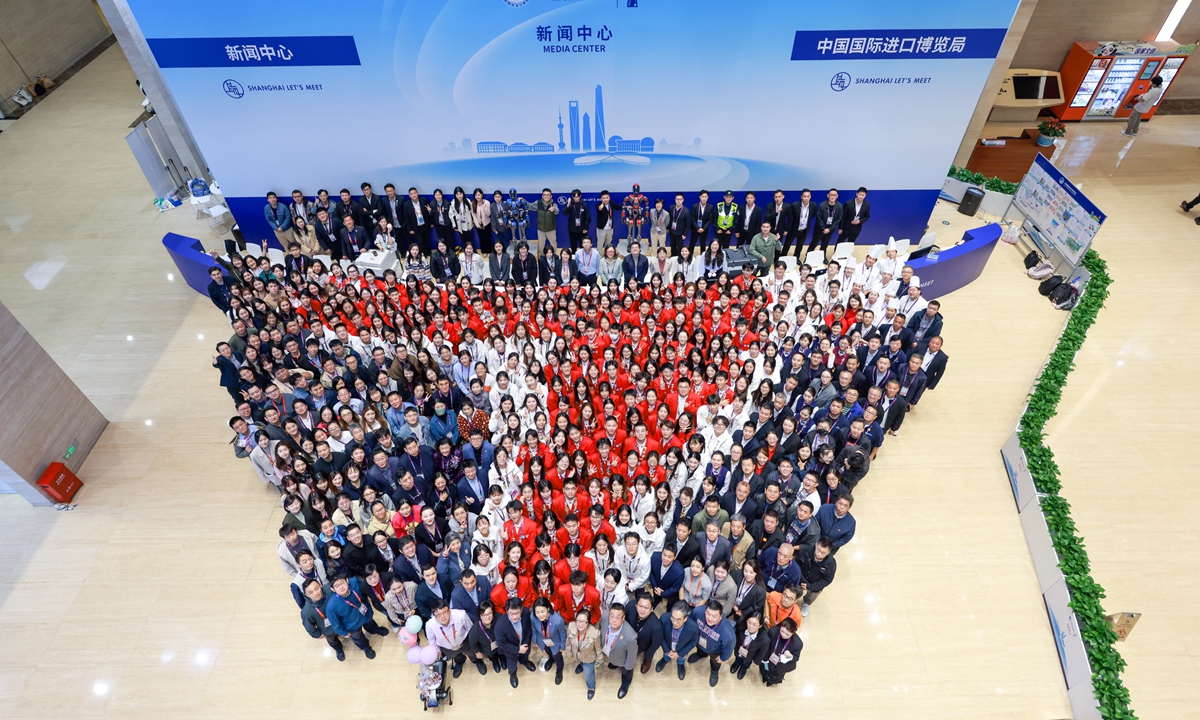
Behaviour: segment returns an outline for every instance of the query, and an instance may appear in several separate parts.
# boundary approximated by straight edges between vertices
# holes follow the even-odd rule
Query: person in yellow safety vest
[[[733,201],[735,195],[731,190],[727,190],[724,195],[724,200],[717,203],[716,237],[724,250],[729,248],[738,209],[737,203]]]

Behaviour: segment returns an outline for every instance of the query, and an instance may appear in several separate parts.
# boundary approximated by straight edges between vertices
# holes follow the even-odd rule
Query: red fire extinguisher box
[[[42,474],[37,483],[50,497],[58,502],[66,503],[71,501],[83,484],[80,479],[61,462],[55,462],[50,464],[46,471]]]

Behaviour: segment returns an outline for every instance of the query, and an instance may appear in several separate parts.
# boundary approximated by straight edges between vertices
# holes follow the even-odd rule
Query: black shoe
[[[610,662],[607,666],[609,670],[616,670],[617,666],[614,664]]]
[[[516,688],[518,687],[518,680],[516,674],[510,674],[510,683],[511,687]]]
[[[749,668],[743,667],[738,670],[737,674],[737,678],[742,681],[746,675]]]
[[[485,665],[482,661],[478,661],[474,663],[480,675],[487,676],[487,670]]]
[[[462,673],[464,664],[461,660],[458,662],[454,663],[452,670],[452,676],[456,679],[460,677]]]
[[[677,664],[677,672],[678,676],[681,681],[685,679],[686,675],[686,665],[682,664]]]
[[[538,667],[532,662],[527,660],[520,663],[524,668],[531,672],[536,672]]]
[[[731,674],[736,674],[740,667],[740,661],[730,664],[730,670]]]
[[[575,674],[582,674],[584,670],[582,664],[578,664],[575,670]]]
[[[563,669],[560,667],[556,668],[555,680],[555,684],[560,685],[563,680]]]
[[[1188,202],[1184,200],[1181,204],[1181,208],[1186,212],[1190,212],[1191,208]]]
[[[498,657],[492,659],[492,666],[495,673],[500,673],[502,670],[502,666],[500,661]]]
[[[338,661],[345,661],[345,652],[341,649],[336,649],[336,656]]]
[[[376,657],[376,653],[371,647],[367,647],[364,651],[364,653],[368,659],[373,659]]]
[[[687,663],[692,664],[700,661],[704,657],[696,653],[692,653],[687,659]]]
[[[618,699],[623,699],[627,694],[628,688],[624,686],[621,686],[618,691],[617,695]]]
[[[668,658],[664,656],[663,658],[658,661],[655,665],[655,671],[661,673],[665,667],[667,663]]]
[[[389,633],[388,629],[383,627],[378,627],[374,632],[375,635],[383,637],[388,635]]]
[[[709,683],[710,687],[714,687],[717,685],[719,678],[719,669],[713,669],[710,673]]]
[[[596,691],[593,689],[588,689],[587,694],[587,698],[588,700],[592,700]]]

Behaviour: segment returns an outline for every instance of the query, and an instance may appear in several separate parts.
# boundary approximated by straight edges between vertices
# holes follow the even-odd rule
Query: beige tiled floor
[[[29,508],[13,496],[0,497],[0,718],[75,717],[162,718],[341,716],[395,712],[410,718],[418,706],[412,671],[390,637],[372,662],[352,650],[341,665],[304,634],[273,550],[282,513],[245,463],[235,460],[226,442],[227,404],[208,365],[214,340],[229,332],[208,302],[167,276],[173,269],[158,240],[170,229],[213,241],[205,226],[179,211],[160,216],[122,139],[140,98],[118,48],[113,48],[0,137],[0,297],[114,422],[86,463],[79,508],[68,514]],[[456,712],[522,712],[533,718],[589,710],[717,717],[745,709],[773,712],[783,700],[800,712],[832,717],[1063,718],[1069,713],[1054,647],[998,453],[1062,321],[1022,275],[1018,253],[1000,246],[979,281],[944,300],[949,374],[884,450],[858,495],[859,537],[840,556],[839,578],[805,623],[802,667],[777,691],[725,679],[712,691],[698,678],[637,677],[630,698],[618,704],[613,679],[602,671],[598,698],[588,705],[574,675],[560,688],[543,675],[513,691],[500,679],[468,672],[456,683]],[[1188,117],[1151,121],[1115,171],[1123,140],[1112,125],[1071,126],[1071,140],[1091,153],[1074,152],[1069,170],[1111,218],[1097,243],[1117,279],[1111,302],[1079,360],[1051,438],[1100,582],[1109,589],[1109,609],[1146,612],[1124,651],[1135,708],[1143,718],[1189,716],[1200,699],[1200,621],[1196,621],[1196,471],[1186,464],[1191,422],[1185,385],[1174,383],[1164,367],[1187,367],[1197,353],[1183,338],[1196,297],[1195,226],[1172,209],[1191,186],[1200,126]],[[41,291],[24,276],[35,263],[65,263]],[[933,228],[954,236],[971,221],[939,209]],[[65,199],[84,201],[64,212]]]

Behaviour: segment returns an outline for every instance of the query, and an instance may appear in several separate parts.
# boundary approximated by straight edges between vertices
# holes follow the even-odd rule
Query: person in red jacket
[[[640,461],[643,461],[647,453],[652,450],[662,452],[659,443],[655,440],[648,438],[648,428],[645,423],[639,422],[634,429],[634,437],[626,439],[622,454],[627,455],[632,451],[637,453]]]
[[[524,516],[524,506],[520,500],[511,500],[507,506],[509,520],[505,522],[503,529],[503,536],[506,543],[518,542],[525,550],[526,556],[530,556],[535,552],[536,548],[534,541],[539,530],[537,524],[532,520]]]
[[[515,568],[509,568],[504,571],[502,582],[492,589],[490,597],[493,604],[498,607],[503,606],[511,598],[518,598],[526,608],[531,608],[534,601],[537,597],[532,588],[532,584],[529,578],[520,577]]]
[[[551,507],[556,516],[564,519],[564,525],[568,517],[575,514],[578,524],[578,516],[589,509],[578,494],[578,481],[573,478],[568,478],[563,483],[562,493],[556,496]],[[558,533],[559,537],[563,536],[562,528]]]
[[[570,573],[569,582],[561,584],[558,590],[559,603],[557,608],[561,614],[567,617],[573,617],[582,609],[588,609],[593,625],[600,620],[600,594],[594,583],[589,581],[588,576],[583,571],[577,570]]]
[[[590,542],[585,546],[570,542],[564,549],[562,559],[557,562],[554,569],[555,575],[560,587],[568,585],[572,574],[577,571],[581,571],[586,574],[589,586],[596,587],[595,567],[594,562],[583,554],[583,547],[591,547]]]
[[[581,547],[590,547],[592,538],[590,532],[581,525],[579,517],[576,513],[568,513],[565,518],[563,527],[556,532],[556,541],[560,555],[565,556],[565,550],[570,544],[575,544]]]

